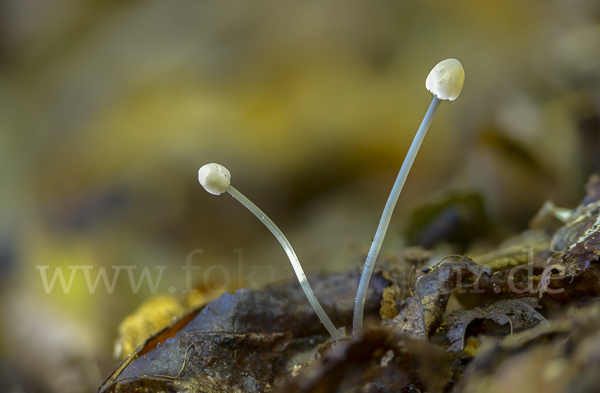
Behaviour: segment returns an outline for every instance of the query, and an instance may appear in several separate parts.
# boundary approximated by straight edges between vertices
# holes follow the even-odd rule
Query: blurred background
[[[0,0],[0,386],[10,392],[92,392],[117,365],[112,352],[119,322],[154,293],[183,298],[192,286],[202,293],[256,286],[294,276],[280,245],[253,215],[230,197],[208,195],[197,182],[198,167],[216,161],[232,171],[232,184],[260,207],[282,228],[309,272],[333,272],[356,268],[366,253],[394,179],[432,97],[424,85],[428,73],[441,59],[458,58],[467,72],[463,93],[456,101],[442,103],[401,195],[383,251],[390,254],[410,245],[443,245],[450,251],[490,248],[509,235],[521,231],[546,199],[573,208],[583,196],[586,177],[600,169],[600,2],[593,0],[416,1],[305,0],[201,1],[193,0]],[[140,279],[145,267],[154,286]],[[104,271],[112,287],[106,286],[99,272]],[[64,283],[55,273],[62,268]]]

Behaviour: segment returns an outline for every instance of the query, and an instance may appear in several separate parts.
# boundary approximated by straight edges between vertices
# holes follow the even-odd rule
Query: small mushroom
[[[381,219],[371,245],[360,280],[356,298],[353,319],[353,334],[357,335],[362,333],[364,309],[369,282],[395,206],[409,172],[422,142],[437,110],[442,100],[455,100],[461,93],[464,82],[464,70],[461,63],[455,59],[447,59],[437,64],[431,71],[426,80],[426,88],[435,95],[410,147],[384,209]]]
[[[227,191],[230,194],[247,208],[270,230],[280,243],[284,249],[291,263],[302,288],[307,296],[308,300],[323,324],[329,332],[334,340],[338,340],[342,338],[341,332],[335,327],[317,299],[308,282],[297,256],[288,240],[277,226],[255,205],[251,201],[232,186],[230,185],[231,177],[230,173],[224,166],[215,163],[211,163],[203,166],[199,169],[198,178],[201,185],[210,193],[215,195],[219,195]]]
[[[463,87],[465,74],[461,62],[455,59],[446,59],[435,66],[429,74],[426,80],[426,88],[441,100],[447,100],[454,101],[460,94]]]

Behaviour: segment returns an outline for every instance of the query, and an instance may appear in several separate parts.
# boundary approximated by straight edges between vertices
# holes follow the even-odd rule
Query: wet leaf
[[[541,308],[537,303],[537,299],[526,297],[521,298],[502,300],[490,304],[481,308],[477,307],[470,310],[458,310],[451,313],[445,317],[443,325],[447,327],[447,336],[452,344],[447,351],[459,351],[463,349],[465,345],[465,341],[469,325],[476,320],[482,320],[486,319],[491,320],[501,325],[510,324],[510,334],[516,333],[540,323],[547,324],[546,320],[535,308]]]

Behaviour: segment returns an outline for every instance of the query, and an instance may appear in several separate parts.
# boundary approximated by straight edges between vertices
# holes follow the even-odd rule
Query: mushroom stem
[[[254,204],[231,185],[225,190],[230,194],[247,208],[270,230],[280,243],[284,249],[290,261],[298,279],[311,305],[323,324],[331,335],[334,340],[338,340],[342,338],[340,331],[336,328],[321,306],[308,282],[305,274],[302,268],[298,258],[291,245],[279,228]]]
[[[368,254],[366,260],[363,272],[360,280],[356,298],[353,319],[353,335],[361,334],[363,329],[363,315],[367,292],[371,276],[374,269],[375,263],[387,230],[395,206],[409,172],[422,142],[428,130],[441,101],[436,95],[435,95],[411,145],[385,206],[382,216]]]

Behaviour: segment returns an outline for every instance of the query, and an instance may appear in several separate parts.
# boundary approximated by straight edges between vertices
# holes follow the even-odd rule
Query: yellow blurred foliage
[[[152,297],[147,300],[121,322],[118,328],[118,337],[115,344],[114,351],[114,356],[119,359],[123,360],[127,357],[152,334],[165,327],[184,312],[184,307],[172,296],[161,295]]]

